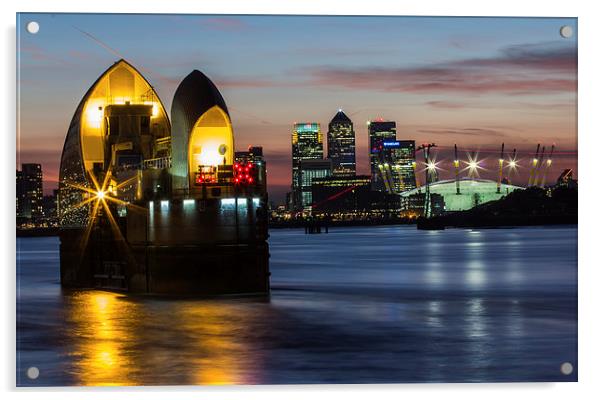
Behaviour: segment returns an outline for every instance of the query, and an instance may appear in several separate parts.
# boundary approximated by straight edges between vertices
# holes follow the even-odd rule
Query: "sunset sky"
[[[154,86],[169,113],[175,88],[188,73],[198,68],[216,83],[228,106],[233,123],[237,150],[244,150],[250,145],[262,145],[267,161],[271,196],[277,202],[282,201],[291,179],[291,131],[293,122],[320,122],[325,134],[329,121],[341,107],[355,123],[358,173],[369,173],[366,120],[380,117],[397,121],[398,138],[437,143],[443,178],[452,177],[450,150],[456,142],[464,159],[466,151],[479,150],[488,170],[481,175],[495,180],[500,143],[505,142],[507,151],[516,148],[524,166],[539,142],[548,148],[555,142],[557,151],[550,175],[554,180],[563,168],[577,168],[577,19],[492,18],[247,16],[20,14],[18,30],[20,89],[20,114],[17,162],[42,162],[46,193],[56,187],[61,152],[68,126],[81,97],[100,74],[122,56],[139,69]],[[26,33],[25,24],[33,19],[41,24],[38,35]],[[558,31],[563,24],[572,26],[575,34],[571,39],[562,38]],[[515,183],[528,181],[528,167],[522,167]]]

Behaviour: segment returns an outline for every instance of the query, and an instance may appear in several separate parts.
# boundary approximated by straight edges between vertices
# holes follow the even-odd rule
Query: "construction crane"
[[[432,173],[431,168],[430,149],[437,146],[433,143],[423,144],[416,149],[416,151],[423,151],[426,166],[425,173],[425,187],[424,206],[424,210],[423,214],[425,218],[430,218],[431,216],[430,186]]]

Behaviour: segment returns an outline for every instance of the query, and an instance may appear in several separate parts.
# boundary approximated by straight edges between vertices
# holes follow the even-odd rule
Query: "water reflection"
[[[471,289],[480,289],[487,284],[487,273],[485,269],[485,265],[478,259],[472,259],[467,264],[467,270],[465,274],[465,278],[466,282]]]
[[[131,324],[141,317],[134,303],[119,301],[119,296],[113,293],[99,292],[76,292],[68,300],[67,318],[68,328],[72,331],[73,351],[70,355],[75,359],[73,367],[79,385],[137,385],[137,381],[133,379],[136,369],[140,367],[134,363],[127,349],[128,342],[132,340]]]
[[[472,379],[483,379],[479,377],[485,373],[484,369],[489,367],[492,363],[491,352],[493,348],[491,337],[492,332],[489,331],[487,321],[486,309],[483,299],[479,298],[472,298],[466,302],[466,317],[465,336],[468,338],[466,351],[468,355],[467,366],[475,371]]]
[[[431,328],[437,329],[442,328],[442,321],[441,314],[442,316],[441,305],[441,301],[430,301],[428,304],[427,325]]]
[[[426,244],[425,261],[424,259],[425,265],[424,280],[427,285],[432,288],[435,288],[443,286],[446,278],[444,270],[444,266],[442,260],[444,257],[442,253],[442,249],[443,247],[441,243],[437,241],[431,241]]]
[[[59,283],[58,240],[32,239],[21,245],[18,267],[17,349],[17,385],[130,385],[346,383],[508,381],[576,381],[578,369],[570,376],[559,374],[559,363],[569,360],[577,366],[576,228],[562,228],[465,231],[457,228],[439,232],[417,231],[412,227],[369,227],[332,230],[328,235],[308,238],[302,231],[278,230],[271,232],[270,242],[273,294],[268,302],[248,298],[207,300],[167,299],[100,292],[61,292]],[[24,371],[33,364],[40,367],[41,375],[35,382],[28,380]],[[54,249],[55,257],[40,251]]]
[[[111,292],[81,291],[65,296],[67,317],[65,329],[69,331],[69,357],[74,359],[69,371],[78,385],[91,386],[141,385],[148,384],[192,384],[215,385],[250,383],[257,381],[256,373],[259,361],[248,345],[244,329],[251,324],[251,318],[230,302],[179,300],[164,301],[133,298]],[[149,308],[149,303],[156,303],[153,308]]]
[[[193,302],[180,310],[177,314],[178,321],[184,331],[197,333],[191,339],[190,344],[193,350],[192,364],[191,368],[194,372],[191,378],[191,383],[207,385],[249,384],[258,382],[257,374],[260,370],[260,361],[256,352],[251,349],[246,330],[249,326],[253,325],[252,317],[241,309],[228,304],[221,304],[217,302],[205,302],[201,305],[197,305]]]

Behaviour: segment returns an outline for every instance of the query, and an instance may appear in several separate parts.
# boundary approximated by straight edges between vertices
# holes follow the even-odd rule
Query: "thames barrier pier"
[[[68,130],[61,161],[59,181],[59,201],[61,283],[64,287],[109,289],[137,293],[184,295],[209,295],[255,293],[269,293],[269,256],[267,225],[267,197],[266,170],[260,147],[250,148],[248,152],[235,152],[233,131],[227,107],[216,86],[200,71],[194,70],[179,84],[172,101],[171,124],[161,101],[150,83],[128,62],[120,60],[103,73],[87,92],[77,108]]]

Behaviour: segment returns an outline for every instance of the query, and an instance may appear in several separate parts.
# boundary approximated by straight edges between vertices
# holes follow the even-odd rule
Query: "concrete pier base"
[[[269,247],[267,241],[267,224],[263,224],[264,214],[250,199],[243,206],[224,209],[218,200],[204,204],[201,210],[183,207],[181,202],[173,201],[169,211],[153,206],[145,213],[129,213],[127,217],[112,219],[99,214],[88,228],[65,228],[60,231],[61,284],[65,287],[78,288],[95,288],[136,293],[187,296],[203,296],[233,294],[268,294],[270,289],[269,278]]]

